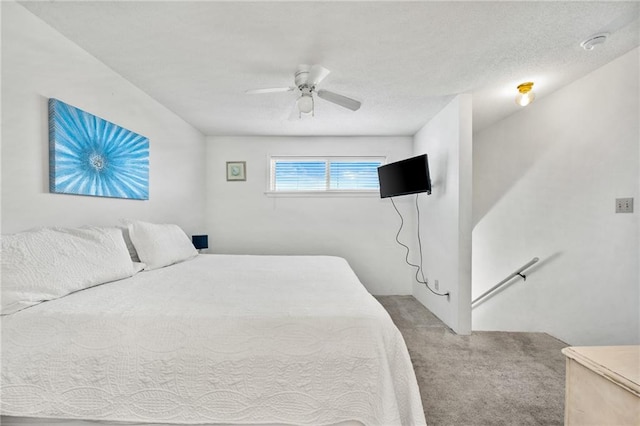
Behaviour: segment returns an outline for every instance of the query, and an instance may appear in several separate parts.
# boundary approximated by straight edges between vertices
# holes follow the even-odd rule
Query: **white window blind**
[[[385,163],[385,157],[271,157],[270,190],[276,192],[351,192],[355,191],[362,192],[378,192],[379,186],[377,168]]]
[[[294,160],[277,160],[274,164],[273,177],[274,191],[312,191],[325,190],[327,177],[326,163],[322,161]]]

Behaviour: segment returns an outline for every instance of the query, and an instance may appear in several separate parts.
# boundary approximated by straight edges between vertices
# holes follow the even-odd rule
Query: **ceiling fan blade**
[[[279,88],[274,88],[254,89],[246,90],[245,93],[248,94],[259,94],[270,93],[283,92],[287,92],[295,90],[295,87],[283,87]]]
[[[354,111],[358,110],[361,106],[361,102],[336,93],[325,90],[320,90],[316,92],[318,96],[323,99]]]
[[[321,82],[325,78],[329,75],[330,72],[331,71],[317,64],[312,66],[309,72],[307,80],[307,84],[310,86],[315,86]]]

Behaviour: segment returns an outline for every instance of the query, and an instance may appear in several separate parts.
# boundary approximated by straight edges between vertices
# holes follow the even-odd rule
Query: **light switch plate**
[[[616,198],[616,213],[633,213],[633,198]]]

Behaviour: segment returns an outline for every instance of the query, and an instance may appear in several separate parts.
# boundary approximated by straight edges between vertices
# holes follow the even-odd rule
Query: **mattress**
[[[265,256],[199,255],[194,259],[157,270],[141,272],[133,277],[73,293],[2,318],[2,415],[57,419],[76,419],[141,423],[199,424],[277,424],[322,425],[357,422],[367,425],[426,424],[417,383],[404,340],[383,307],[369,294],[343,258],[319,256]]]

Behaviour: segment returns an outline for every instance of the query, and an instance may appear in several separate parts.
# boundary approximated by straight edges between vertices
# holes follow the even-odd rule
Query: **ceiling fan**
[[[247,90],[246,94],[259,94],[281,92],[286,92],[299,90],[300,95],[296,101],[294,111],[299,118],[303,113],[314,115],[314,93],[320,98],[336,104],[345,108],[355,111],[360,108],[361,102],[339,94],[323,89],[317,89],[318,84],[329,75],[330,71],[320,65],[299,65],[294,77],[295,86],[275,88],[255,89]]]

